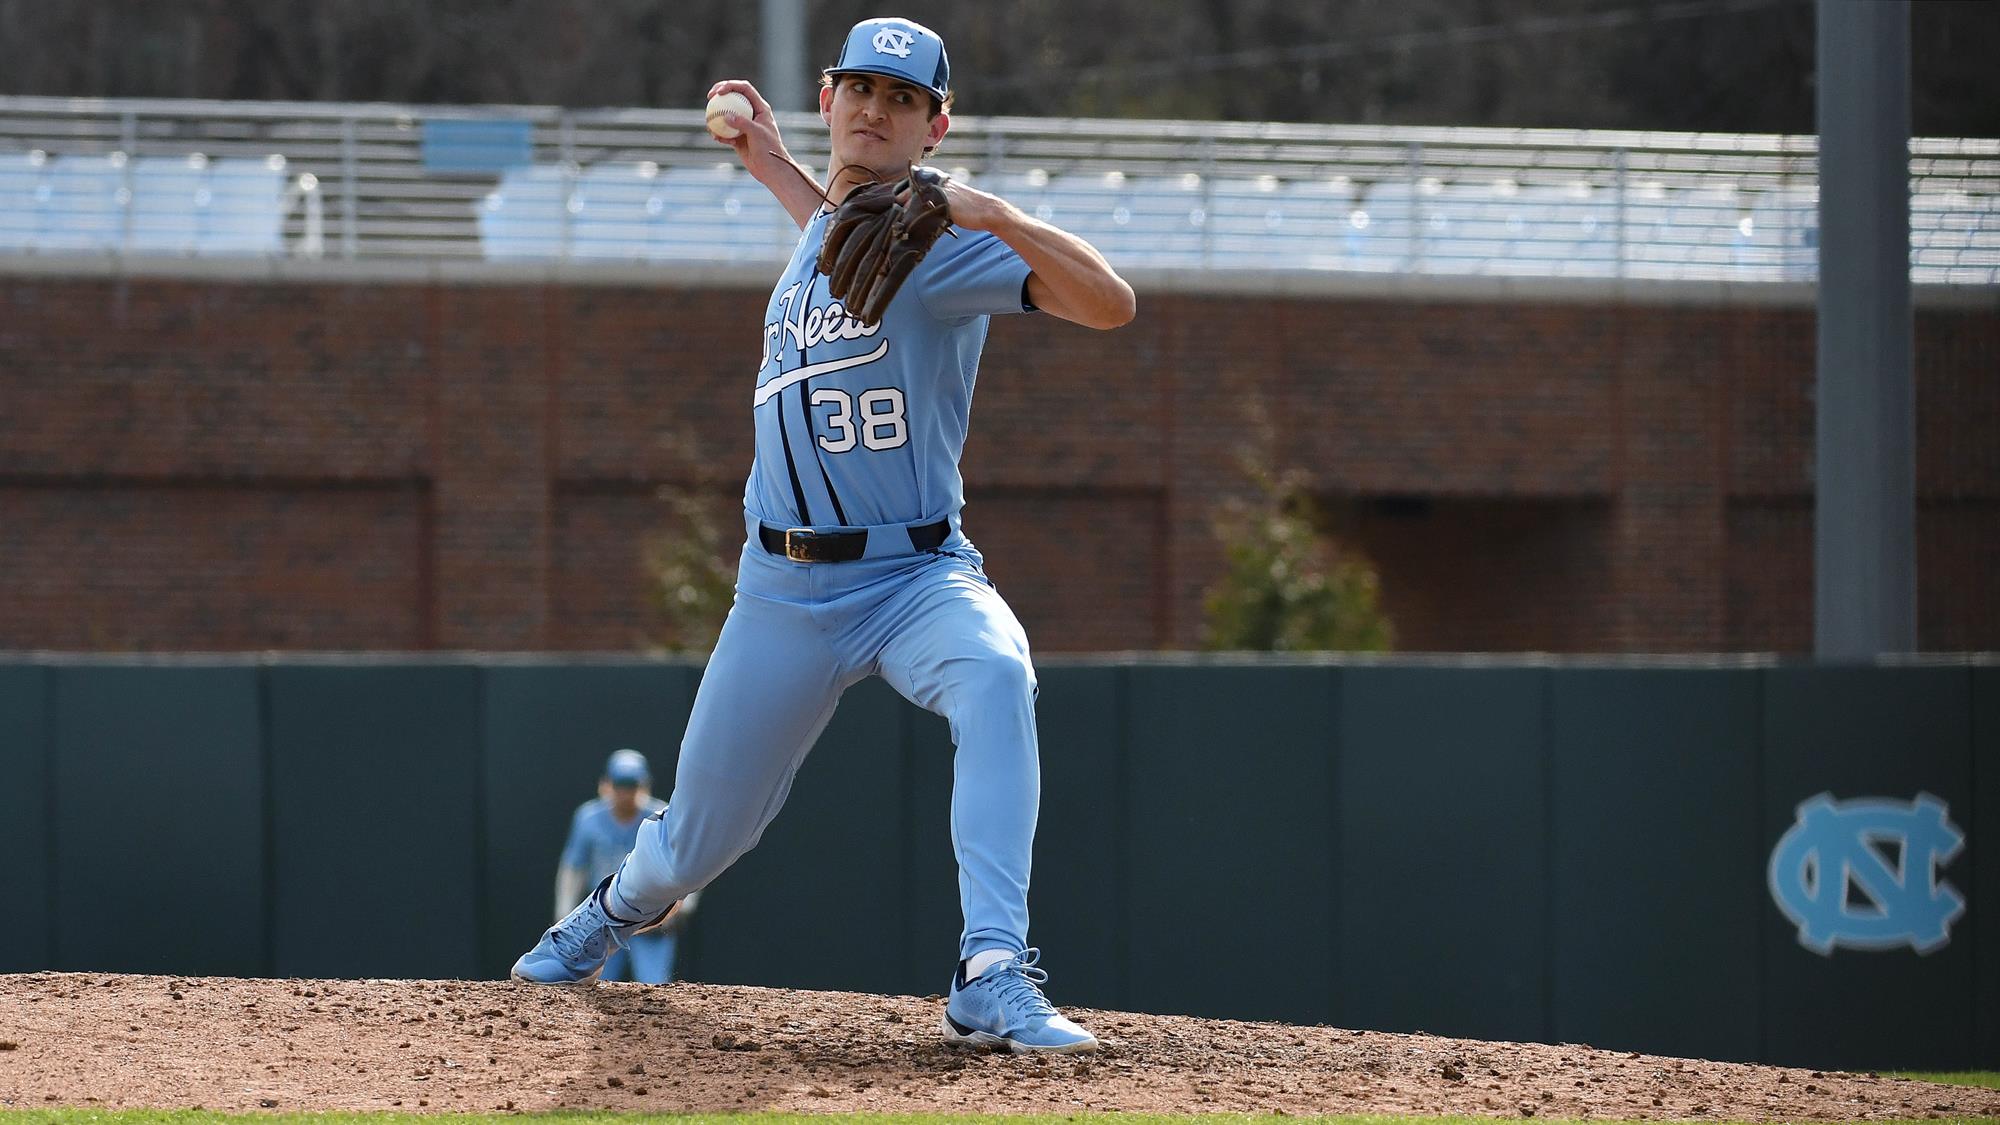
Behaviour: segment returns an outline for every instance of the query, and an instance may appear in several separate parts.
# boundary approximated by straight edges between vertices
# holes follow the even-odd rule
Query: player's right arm
[[[807,168],[791,158],[780,137],[772,107],[747,80],[723,80],[712,85],[707,94],[708,99],[727,91],[741,94],[752,104],[754,117],[748,120],[734,114],[726,115],[727,122],[742,132],[733,139],[716,138],[718,143],[732,147],[748,172],[770,191],[801,229],[823,204],[818,183]]]

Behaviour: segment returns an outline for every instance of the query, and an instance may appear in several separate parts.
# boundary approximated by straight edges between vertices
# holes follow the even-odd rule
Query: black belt
[[[759,541],[768,552],[799,562],[843,562],[864,558],[870,532],[865,530],[818,532],[807,529],[782,529],[759,523]],[[942,544],[950,534],[949,518],[930,524],[911,526],[906,529],[911,546],[916,551],[930,551]]]

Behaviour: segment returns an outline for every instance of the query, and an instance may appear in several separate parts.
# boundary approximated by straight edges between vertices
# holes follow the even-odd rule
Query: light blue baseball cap
[[[641,753],[631,749],[619,749],[610,755],[605,768],[605,777],[614,785],[643,785],[650,783],[650,769],[648,759]]]
[[[830,75],[855,72],[879,74],[899,78],[929,90],[942,103],[950,94],[950,71],[948,59],[941,37],[927,27],[903,18],[881,17],[863,21],[855,25],[848,35],[838,61],[824,72]]]

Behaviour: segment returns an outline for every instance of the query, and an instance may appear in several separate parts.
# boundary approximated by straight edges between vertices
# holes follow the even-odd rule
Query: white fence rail
[[[960,117],[935,161],[1094,241],[1118,265],[1136,268],[1750,281],[1808,281],[1816,275],[1817,193],[1814,137]],[[704,132],[699,111],[63,99],[0,97],[0,255],[247,256],[654,263],[783,261],[796,234],[776,204]],[[1919,138],[1911,142],[1912,277],[1921,283],[2000,284],[2000,140]],[[795,156],[824,168],[827,131],[812,114],[786,115],[781,122]]]

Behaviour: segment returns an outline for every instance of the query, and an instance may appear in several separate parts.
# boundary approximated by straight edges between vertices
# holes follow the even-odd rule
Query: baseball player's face
[[[949,115],[931,112],[932,98],[928,90],[894,78],[868,74],[836,75],[833,87],[821,89],[821,114],[830,127],[834,165],[858,164],[871,169],[886,178],[902,176],[911,164],[918,162],[924,150],[940,142],[949,126]]]
[[[622,820],[629,820],[637,813],[640,803],[647,794],[646,787],[634,784],[619,784],[607,782],[603,787],[603,793],[608,798],[614,816]]]

